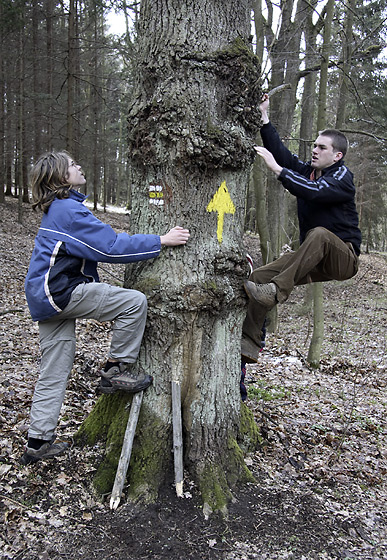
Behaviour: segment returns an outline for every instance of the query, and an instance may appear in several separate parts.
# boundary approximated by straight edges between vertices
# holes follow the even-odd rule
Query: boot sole
[[[148,388],[153,382],[153,378],[149,378],[151,379],[146,381],[134,387],[131,387],[123,385],[116,384],[112,384],[112,386],[104,386],[100,383],[97,389],[98,393],[108,394],[112,394],[118,391],[122,391],[130,393],[136,393],[144,390]]]

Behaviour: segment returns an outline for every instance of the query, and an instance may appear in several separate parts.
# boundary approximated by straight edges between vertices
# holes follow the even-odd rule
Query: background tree
[[[0,204],[4,203],[5,193],[4,186],[6,182],[5,169],[5,125],[4,121],[5,109],[5,55],[4,57],[5,49],[5,44],[4,37],[5,33],[4,26],[4,7],[2,3],[0,3],[0,110],[2,117],[0,120]]]
[[[326,7],[326,16],[324,26],[322,53],[322,59],[320,72],[319,87],[317,102],[317,128],[316,135],[318,135],[318,131],[323,130],[326,126],[326,114],[328,74],[330,55],[332,21],[334,9],[334,0],[328,0]],[[308,362],[314,367],[318,367],[324,335],[323,285],[323,282],[318,282],[313,284],[312,288],[313,292],[313,332],[308,352]]]
[[[110,165],[106,165],[103,176],[103,184],[107,186],[108,203],[114,202],[123,203],[128,199],[125,174],[116,170],[127,168],[127,137],[121,133],[127,103],[122,95],[130,89],[131,71],[127,56],[122,58],[122,40],[106,35],[105,17],[107,9],[103,1],[70,0],[69,4],[52,0],[0,0],[0,23],[2,46],[2,87],[1,122],[5,132],[2,136],[1,157],[3,162],[2,195],[16,195],[19,178],[20,108],[23,103],[23,132],[25,136],[23,151],[24,178],[22,182],[26,185],[26,171],[29,165],[44,150],[68,148],[87,170],[94,169],[96,198],[102,202],[102,168],[100,160],[98,166],[94,160],[103,152]],[[19,35],[20,26],[24,35],[23,61],[16,54],[20,50]],[[19,68],[23,63],[23,96],[20,89],[21,82]],[[116,200],[116,191],[122,194],[124,200]],[[117,153],[121,153],[121,161],[117,160]]]
[[[379,146],[368,132],[354,129],[353,123],[363,121],[361,116],[375,104],[368,101],[378,98],[376,83],[376,72],[380,80],[383,59],[378,55],[386,35],[381,30],[386,17],[385,8],[378,3],[348,2],[327,2],[320,13],[318,2],[301,2],[296,4],[281,2],[278,9],[274,3],[268,1],[263,4],[267,10],[263,18],[260,10],[261,3],[255,3],[255,23],[258,29],[257,35],[265,35],[266,47],[263,57],[267,71],[263,76],[269,90],[278,85],[289,83],[294,94],[286,89],[273,97],[271,103],[271,118],[290,149],[295,151],[298,145],[300,158],[306,160],[310,158],[310,147],[316,133],[313,123],[317,120],[318,93],[324,83],[328,85],[328,95],[321,102],[327,127],[339,126],[349,137],[351,148],[347,162],[354,172],[358,191],[358,203],[364,204],[363,198],[364,188],[359,178],[364,177],[363,167],[372,163],[357,152],[360,143],[359,136],[373,143],[373,148],[379,154],[385,142],[380,137]],[[255,212],[248,211],[246,216],[259,216],[261,222],[255,225],[260,235],[263,261],[275,259],[285,242],[296,248],[298,241],[295,227],[297,223],[294,199],[286,195],[276,181],[263,179],[256,161],[253,176],[256,181],[253,188],[257,195]],[[367,93],[359,91],[361,81],[356,76],[359,72],[369,77],[374,75]],[[382,119],[374,119],[375,128],[385,139],[385,129],[382,125]],[[369,187],[368,193],[374,193],[375,185],[385,184],[381,178],[375,183],[375,168],[373,168],[373,187]],[[271,330],[276,329],[276,313],[270,312]],[[382,171],[384,164],[377,155],[376,168]],[[376,61],[377,70],[373,71],[368,64],[369,60]],[[323,39],[324,33],[330,38],[331,46]],[[359,205],[362,228],[363,211]],[[377,196],[384,209],[386,204]],[[266,215],[270,226],[265,226]],[[278,106],[287,115],[277,111]],[[251,230],[253,226],[249,220],[248,226]],[[302,102],[297,106],[299,97]],[[375,214],[375,222],[379,222]]]

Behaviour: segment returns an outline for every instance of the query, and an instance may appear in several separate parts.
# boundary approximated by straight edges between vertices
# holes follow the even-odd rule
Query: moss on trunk
[[[258,427],[255,421],[253,413],[249,410],[245,403],[241,403],[241,409],[240,424],[238,438],[238,442],[244,452],[247,452],[255,450],[262,444],[263,440]]]
[[[129,494],[131,499],[140,499],[146,502],[155,500],[160,486],[165,476],[170,455],[171,444],[170,425],[166,425],[150,409],[148,405],[143,403],[139,418],[134,441],[130,465],[128,470]],[[96,491],[100,495],[108,494],[112,489],[120,456],[132,398],[131,395],[120,392],[113,395],[102,395],[93,410],[82,425],[75,438],[78,443],[92,445],[103,443],[105,452],[93,480],[93,485]]]
[[[235,438],[230,437],[227,446],[223,451],[223,455],[210,462],[206,463],[198,468],[197,478],[203,502],[203,507],[204,513],[207,517],[212,511],[220,511],[223,515],[227,515],[227,505],[230,501],[232,497],[232,491],[238,483],[242,484],[256,482],[252,474],[245,464],[243,453]]]
[[[159,259],[127,265],[124,287],[142,290],[148,298],[148,320],[138,361],[139,367],[154,377],[153,386],[146,391],[137,428],[128,476],[130,499],[154,500],[166,474],[173,474],[171,424],[171,380],[181,384],[185,466],[199,486],[206,509],[224,511],[235,486],[254,479],[244,463],[243,453],[259,442],[259,436],[252,417],[240,403],[240,338],[246,303],[243,282],[248,272],[243,243],[244,203],[249,170],[255,154],[253,147],[260,120],[259,60],[253,54],[250,43],[251,7],[247,0],[232,0],[219,4],[215,12],[210,1],[156,3],[145,0],[141,3],[137,42],[137,70],[128,113],[128,141],[130,157],[130,181],[134,185],[131,227],[133,232],[162,234],[175,225],[187,227],[192,235],[185,247],[163,248]],[[126,406],[115,400],[109,405],[109,397],[99,403],[83,429],[92,443],[103,432],[106,438],[106,456],[97,473],[96,482],[99,491],[108,492],[112,486],[127,418]],[[230,214],[223,206],[212,212],[207,208],[224,183],[234,209]],[[149,194],[157,184],[162,204],[156,204]]]
[[[133,501],[151,502],[157,499],[159,489],[168,474],[172,473],[173,465],[171,452],[172,446],[171,423],[166,424],[150,409],[149,405],[143,404],[138,422],[127,479],[129,485],[128,498]],[[238,483],[254,482],[254,478],[244,462],[244,452],[256,449],[260,442],[259,431],[252,414],[243,403],[241,409],[241,419],[238,439],[231,437],[216,459],[198,464],[195,469],[197,482],[201,493],[206,516],[212,511],[227,512],[227,504],[232,496],[232,490]],[[112,490],[129,413],[132,396],[121,392],[114,395],[103,395],[97,402],[92,412],[82,425],[76,436],[78,443],[92,445],[103,443],[105,450],[104,457],[100,463],[93,481],[93,486],[99,495],[106,495]]]

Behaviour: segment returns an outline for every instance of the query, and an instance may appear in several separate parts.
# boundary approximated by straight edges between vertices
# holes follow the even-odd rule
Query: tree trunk
[[[300,46],[305,15],[303,8],[298,6],[297,2],[293,1],[281,3],[281,26],[278,36],[271,49],[272,75],[270,82],[270,89],[283,84],[291,84],[291,88],[285,90],[271,98],[270,107],[270,119],[275,125],[280,135],[287,144],[291,134],[296,103],[296,92],[299,79],[300,57]],[[285,234],[287,227],[287,202],[288,198],[285,190],[272,173],[268,177],[267,194],[268,224],[270,235],[272,259],[280,256],[284,243],[288,241]],[[277,308],[270,313],[272,317],[270,329],[275,331],[277,320]]]
[[[313,332],[311,341],[308,352],[307,360],[312,367],[317,368],[319,367],[321,351],[324,338],[324,319],[323,296],[323,282],[313,283],[312,294],[313,292]]]
[[[301,104],[300,140],[298,156],[301,160],[306,161],[310,159],[313,136],[315,131],[314,127],[315,105],[316,77],[316,72],[310,72],[305,76]],[[316,29],[313,23],[313,17],[316,2],[312,3],[303,2],[303,6],[306,12],[304,32],[305,42],[305,65],[307,68],[313,66],[316,61],[316,53],[317,49],[316,42]]]
[[[47,150],[52,150],[53,124],[53,10],[54,12],[53,0],[45,0],[44,9],[46,21],[46,77],[45,84],[47,99],[48,99],[47,108],[44,117],[46,124],[46,140],[45,142]]]
[[[24,24],[19,29],[19,41],[18,80],[19,84],[18,109],[18,125],[17,132],[18,164],[17,172],[18,186],[18,222],[22,224],[23,218],[23,202],[28,202],[27,175],[27,170],[25,152],[25,126],[26,128],[25,118],[25,33]],[[25,5],[21,5],[21,18],[24,23],[25,9]]]
[[[147,294],[149,308],[147,328],[139,358],[139,365],[154,377],[154,384],[145,394],[137,431],[138,436],[129,471],[131,498],[154,499],[167,472],[173,472],[172,449],[171,380],[181,384],[185,467],[196,480],[201,491],[205,513],[226,508],[232,489],[237,482],[253,480],[244,462],[240,446],[242,433],[249,433],[245,440],[257,444],[257,429],[239,394],[241,328],[247,306],[242,285],[248,271],[242,242],[245,194],[251,164],[254,156],[252,148],[260,119],[258,108],[261,94],[258,84],[260,66],[249,45],[250,25],[250,4],[248,0],[218,1],[216,11],[209,0],[155,1],[146,0],[141,3],[137,52],[137,80],[129,113],[129,140],[134,189],[133,196],[133,231],[163,233],[176,224],[190,228],[191,238],[186,247],[163,250],[162,255],[152,263],[146,261],[127,268],[125,284]],[[89,427],[100,422],[101,413],[89,417]]]
[[[41,51],[39,42],[40,38],[40,31],[39,27],[40,19],[39,15],[40,3],[36,0],[32,0],[32,49],[33,53],[32,70],[33,75],[32,79],[33,89],[33,129],[34,141],[33,152],[35,161],[39,157],[42,151],[42,143],[41,138],[42,134],[41,117],[41,109],[40,96],[39,69],[42,64],[42,60],[39,55]]]
[[[273,261],[273,254],[271,250],[269,228],[267,217],[267,195],[266,197],[267,177],[266,166],[263,165],[261,158],[256,157],[254,163],[250,183],[250,190],[254,192],[255,203],[256,207],[255,212],[255,229],[259,234],[262,259],[263,264]],[[256,40],[256,54],[262,65],[264,51],[264,29],[265,23],[262,14],[262,0],[254,0],[253,5]],[[260,144],[260,136],[256,141]]]
[[[74,85],[75,81],[74,76],[74,72],[76,56],[75,52],[76,46],[75,26],[76,14],[77,0],[69,0],[68,25],[68,48],[67,71],[67,111],[66,134],[66,148],[75,158],[74,151],[75,144],[74,139]]]
[[[91,64],[93,70],[91,80],[91,101],[92,123],[92,142],[93,148],[92,163],[93,209],[96,210],[98,205],[100,186],[100,174],[99,172],[100,164],[99,141],[98,143],[100,128],[100,119],[101,107],[99,102],[100,98],[100,94],[98,66],[98,50],[99,34],[98,30],[99,22],[99,16],[96,3],[94,4],[92,16],[93,38]]]
[[[320,75],[317,122],[317,131],[324,129],[326,125],[326,108],[328,81],[328,72],[330,52],[331,32],[334,8],[334,0],[328,0],[326,7],[326,15],[324,27],[322,53],[322,59]],[[314,368],[319,366],[321,352],[324,336],[324,318],[323,295],[323,283],[318,283],[313,286],[313,333],[308,353],[308,360]]]
[[[271,251],[270,238],[267,217],[267,203],[266,194],[267,174],[263,167],[261,159],[256,158],[254,162],[251,181],[255,194],[256,212],[256,229],[259,234],[260,244],[260,249],[262,257],[262,264],[266,264],[273,261],[273,252]]]
[[[269,46],[269,55],[272,69],[269,90],[286,83],[292,87],[284,90],[271,98],[270,107],[270,119],[275,125],[280,135],[286,143],[290,138],[296,103],[296,92],[299,79],[300,57],[300,46],[304,22],[307,12],[294,1],[281,3],[280,29],[276,39],[272,31],[274,7],[274,2],[265,2],[268,9],[268,19],[265,25],[259,12],[259,3],[254,2],[254,15],[258,16],[257,31],[259,23],[262,27],[261,34],[266,33],[266,41]],[[289,241],[286,237],[288,214],[288,197],[285,190],[272,173],[268,174],[266,181],[266,195],[264,200],[262,191],[262,180],[255,169],[256,181],[261,181],[256,187],[259,198],[256,215],[261,220],[257,227],[261,236],[261,248],[263,252],[263,262],[270,262],[280,256],[284,243]],[[276,306],[268,314],[268,330],[272,332],[276,331],[278,320],[278,311]]]
[[[3,39],[3,27],[2,23],[3,13],[3,7],[1,2],[0,5],[0,75],[0,145],[0,204],[5,202],[5,191],[4,189],[6,181],[5,164],[5,93],[5,61],[4,50],[5,42]]]
[[[343,43],[342,52],[343,66],[340,81],[340,86],[335,128],[339,129],[343,127],[346,121],[346,117],[349,91],[348,85],[350,82],[350,72],[352,60],[353,42],[353,29],[354,15],[356,11],[356,0],[349,0],[346,2],[345,23],[345,33]]]
[[[334,0],[328,0],[326,7],[326,15],[324,23],[323,41],[322,50],[322,58],[320,72],[319,90],[318,99],[317,130],[317,132],[326,126],[327,95],[328,83],[328,75],[330,51],[332,22],[334,9]]]

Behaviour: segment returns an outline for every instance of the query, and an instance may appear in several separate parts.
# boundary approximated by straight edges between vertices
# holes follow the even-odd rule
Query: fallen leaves
[[[260,519],[266,513],[274,524],[281,511],[286,518],[302,524],[301,505],[310,494],[320,505],[319,515],[332,525],[332,539],[349,558],[387,558],[386,512],[387,508],[386,487],[387,463],[386,432],[386,337],[385,258],[377,255],[362,255],[359,277],[345,283],[325,284],[326,334],[320,370],[310,370],[306,362],[311,319],[304,311],[302,287],[295,289],[288,304],[280,307],[279,331],[274,335],[270,334],[258,365],[248,366],[247,380],[251,396],[247,402],[256,419],[264,439],[262,449],[246,457],[246,464],[259,478],[259,488],[272,492],[273,502],[260,500]],[[87,550],[93,550],[93,533],[84,534],[102,514],[106,520],[106,506],[96,500],[90,488],[90,481],[95,471],[99,449],[73,447],[54,462],[22,467],[18,461],[25,445],[30,405],[39,367],[39,350],[37,326],[30,320],[22,287],[40,215],[25,207],[27,228],[15,222],[15,201],[10,201],[0,207],[0,261],[2,298],[0,302],[0,488],[1,516],[4,528],[0,541],[3,559],[28,560],[87,556]],[[91,321],[79,321],[77,325],[77,352],[57,432],[62,439],[70,439],[96,402],[97,371],[105,359],[110,337],[110,325]],[[246,542],[234,538],[226,560],[295,558],[292,548],[298,540],[295,534],[289,550],[264,550],[253,544],[255,534],[264,538],[265,525],[257,523]],[[86,550],[60,550],[67,535],[83,543]],[[100,276],[107,281],[123,275],[116,267],[104,265]],[[213,554],[220,545],[220,537],[211,535],[205,538],[206,548]],[[332,559],[328,553],[322,552],[313,556],[306,553],[297,559]],[[118,230],[125,217],[113,215],[104,215]],[[110,557],[108,531],[106,527],[105,544],[99,558]],[[197,489],[193,487],[184,496],[191,499]],[[240,524],[249,526],[250,518],[242,518]],[[105,527],[100,524],[95,531],[104,533]]]

